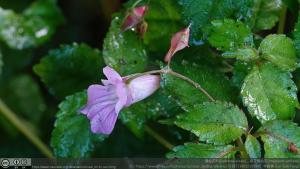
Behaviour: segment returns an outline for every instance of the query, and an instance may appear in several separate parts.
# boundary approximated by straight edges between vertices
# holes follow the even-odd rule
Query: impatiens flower
[[[122,25],[121,28],[122,31],[125,31],[132,28],[137,26],[141,21],[142,23],[145,14],[148,8],[147,6],[140,6],[135,8],[126,16]]]
[[[88,98],[86,106],[79,111],[83,114],[85,114],[90,121],[91,125],[91,129],[93,133],[110,134],[114,127],[119,113],[122,108],[130,106],[132,104],[142,100],[152,94],[159,88],[160,76],[156,75],[145,75],[129,80],[126,78],[122,78],[116,71],[111,68],[107,66],[103,70],[104,75],[107,77],[107,80],[102,80],[103,85],[96,84],[89,86],[87,93],[88,93]]]
[[[189,40],[190,24],[188,27],[178,32],[174,35],[173,36],[171,40],[171,45],[169,50],[164,59],[166,63],[167,62],[170,62],[171,59],[174,54],[178,51],[184,49],[184,48],[189,46],[188,44]]]

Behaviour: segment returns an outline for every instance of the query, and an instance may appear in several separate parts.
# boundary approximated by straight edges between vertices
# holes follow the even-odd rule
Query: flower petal
[[[107,77],[108,81],[112,84],[116,84],[120,82],[121,80],[122,82],[122,78],[121,77],[115,70],[108,66],[107,66],[103,68],[103,72],[106,77]]]
[[[117,115],[123,107],[128,106],[132,103],[127,101],[129,101],[128,98],[129,98],[128,93],[129,95],[128,89],[125,83],[120,83],[118,84],[117,84],[116,88],[116,92],[118,97],[118,101],[115,108]]]
[[[111,133],[114,127],[118,116],[115,112],[115,110],[111,110],[113,111],[108,111],[97,114],[92,120],[91,123],[91,129],[93,133],[96,133],[107,134],[107,135]]]

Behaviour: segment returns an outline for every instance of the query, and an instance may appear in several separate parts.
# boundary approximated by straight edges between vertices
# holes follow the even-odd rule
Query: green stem
[[[158,134],[160,133],[158,133],[149,127],[150,126],[145,125],[145,131],[154,138],[165,147],[170,150],[173,150],[171,149],[175,146],[173,145],[168,141],[160,135]]]
[[[23,124],[25,124],[22,120],[18,118],[16,114],[0,99],[0,111],[15,127],[29,140],[43,153],[46,157],[51,158],[53,157],[52,153],[46,145],[31,131]]]
[[[281,10],[279,22],[277,32],[277,34],[283,34],[284,32],[286,20],[287,6],[285,5],[284,4]]]

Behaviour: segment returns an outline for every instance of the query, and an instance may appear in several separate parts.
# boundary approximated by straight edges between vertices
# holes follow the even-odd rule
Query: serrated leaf
[[[145,47],[142,42],[142,40],[132,31],[121,32],[120,27],[122,20],[119,14],[116,14],[112,21],[108,32],[104,40],[103,49],[103,56],[105,63],[109,66],[113,68],[117,71],[122,75],[126,75],[144,71],[145,67],[146,67],[148,58],[147,53]]]
[[[11,10],[6,10],[0,7],[0,38],[5,41],[8,46],[15,49],[22,49],[35,47],[43,43],[49,39],[54,33],[57,26],[63,22],[63,18],[62,14],[60,10],[56,5],[56,1],[52,0],[38,0],[31,4],[22,14],[18,14]]]
[[[239,110],[239,108],[230,103],[223,103],[217,102],[215,103],[211,102],[207,102],[202,104],[197,104],[190,108],[189,108],[187,113],[183,113],[178,116],[175,122],[177,126],[189,131],[190,131],[199,137],[199,140],[209,143],[212,143],[216,145],[223,145],[231,142],[237,139],[247,130],[248,126],[247,119],[243,112]]]
[[[298,151],[299,151],[300,145],[300,128],[295,123],[288,121],[280,121],[276,120],[278,121],[274,121],[266,123],[266,124],[258,131],[262,133],[260,135],[262,138],[263,143],[264,141],[265,158],[299,158],[300,156],[299,152],[298,153],[292,152],[289,149],[289,143],[287,142],[292,142],[297,147]]]
[[[188,0],[180,0],[180,3],[183,7],[183,14],[182,19],[184,19],[185,23],[188,24],[192,22],[192,26],[191,30],[194,36],[197,35],[199,36],[196,38],[202,38],[201,33],[205,27],[209,24],[211,20],[217,19],[230,18],[235,19],[239,19],[248,17],[249,13],[251,12],[252,0],[241,0],[237,1],[233,0],[203,0],[199,1],[193,0],[194,1]]]
[[[285,70],[291,71],[296,69],[297,63],[296,52],[294,44],[292,40],[284,35],[280,35],[272,34],[274,35],[269,35],[262,41],[260,45],[259,50],[262,54],[262,57],[276,65],[282,69]]]
[[[79,114],[78,110],[84,106],[86,102],[87,97],[86,95],[86,91],[80,92],[70,96],[66,97],[66,100],[62,102],[59,106],[60,109],[56,116],[57,118],[55,122],[54,129],[52,133],[51,142],[51,146],[53,150],[56,157],[71,157],[73,158],[88,157],[93,150],[97,142],[101,142],[105,139],[105,135],[96,135],[92,133],[90,128],[90,124],[87,118],[83,115]]]
[[[249,47],[253,46],[253,37],[250,29],[240,21],[235,21],[231,19],[225,19],[223,20],[214,20],[211,22],[212,26],[210,27],[210,31],[208,39],[211,45],[222,51],[232,51],[236,50],[240,48]]]
[[[217,100],[223,101],[234,102],[236,101],[235,89],[231,85],[228,79],[221,73],[204,66],[200,66],[195,64],[191,64],[187,62],[183,62],[182,64],[176,64],[172,63],[172,68],[173,70],[182,74],[188,77],[201,85],[211,96]],[[162,87],[166,89],[169,94],[169,96],[176,100],[177,103],[184,109],[195,104],[200,104],[206,101],[209,101],[208,97],[203,94],[200,90],[195,88],[194,86],[187,82],[177,77],[165,73],[162,77],[162,84],[161,82]]]
[[[261,30],[265,30],[273,28],[278,21],[279,19],[281,9],[283,5],[283,4],[282,0],[256,0],[252,1],[254,2],[252,10],[253,16],[250,18],[253,29],[257,31]]]
[[[102,59],[100,51],[92,48],[84,44],[77,44],[75,43],[71,45],[64,45],[60,47],[62,48],[51,50],[48,55],[41,59],[40,63],[34,66],[34,71],[41,79],[46,85],[49,89],[50,93],[56,96],[61,99],[68,95],[78,91],[80,91],[88,87],[90,84],[95,83],[99,80],[102,74],[101,68],[104,67],[104,63]]]
[[[225,146],[216,146],[205,144],[198,143],[200,144],[192,143],[185,143],[184,145],[178,146],[174,148],[173,147],[173,152],[171,152],[166,155],[168,159],[169,158],[228,158],[233,157],[236,151],[233,146],[229,145]]]
[[[169,48],[171,36],[180,30],[184,28],[184,27],[180,21],[181,18],[180,13],[181,9],[177,2],[172,0],[151,0],[153,1],[149,1],[149,8],[150,10],[146,13],[145,20],[148,24],[148,29],[144,37],[144,42],[147,46],[150,51],[163,51],[167,52],[166,50]]]
[[[282,71],[270,63],[266,63],[258,66],[254,66],[251,72],[247,76],[242,87],[241,93],[243,98],[244,105],[248,107],[249,112],[258,119],[261,123],[265,123],[267,121],[278,119],[290,119],[294,117],[295,113],[295,108],[299,106],[297,95],[297,89],[294,83],[291,78],[291,73]]]
[[[245,147],[246,151],[248,154],[250,158],[261,158],[261,151],[260,144],[257,139],[253,136],[249,134],[246,139],[245,143]]]

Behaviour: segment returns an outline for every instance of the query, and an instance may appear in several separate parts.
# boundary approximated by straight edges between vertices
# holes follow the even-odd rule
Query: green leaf
[[[116,14],[113,19],[110,26],[109,31],[106,36],[104,40],[103,49],[103,56],[105,63],[109,66],[113,68],[117,71],[122,75],[126,75],[144,71],[145,67],[146,67],[148,58],[147,53],[143,44],[141,40],[134,32],[130,31],[123,32],[119,29],[122,21],[119,14]]]
[[[147,46],[150,51],[162,51],[167,52],[166,50],[169,48],[170,44],[170,40],[173,34],[174,34],[185,27],[187,27],[187,25],[184,26],[180,21],[181,18],[180,13],[181,9],[177,2],[172,0],[153,0],[149,1],[149,8],[150,10],[146,13],[145,20],[148,24],[148,29],[144,37],[144,42]]]
[[[245,148],[250,158],[261,158],[261,151],[260,144],[257,139],[253,136],[249,134],[246,139],[245,146]]]
[[[234,58],[244,61],[248,61],[255,60],[259,58],[259,55],[257,50],[253,48],[240,48],[242,49],[238,49],[234,51],[231,51],[223,53],[222,56],[225,58]]]
[[[57,118],[55,122],[54,129],[52,133],[51,142],[51,146],[53,150],[56,157],[69,157],[76,158],[85,157],[89,157],[94,148],[96,143],[104,140],[106,136],[100,135],[96,135],[91,132],[90,128],[90,124],[87,118],[83,115],[79,114],[78,110],[84,106],[86,102],[87,97],[86,95],[86,91],[80,92],[70,96],[66,97],[66,100],[62,102],[59,106],[60,110],[56,116]]]
[[[57,26],[63,22],[63,18],[62,14],[60,10],[56,5],[56,1],[50,0],[38,0],[31,4],[22,14],[18,14],[11,10],[6,10],[0,7],[0,39],[6,42],[9,47],[16,49],[22,49],[35,47],[40,45],[49,39],[54,33]]]
[[[221,101],[235,102],[237,98],[236,97],[236,91],[231,85],[228,79],[221,73],[204,66],[201,66],[184,61],[182,64],[178,64],[172,63],[172,68],[173,70],[182,74],[188,77],[198,83],[214,98]],[[200,90],[195,88],[194,86],[187,82],[177,77],[165,73],[162,77],[162,81],[161,83],[162,87],[166,89],[169,94],[169,96],[176,100],[177,103],[184,109],[195,104],[200,104],[209,100]]]
[[[237,1],[233,0],[203,0],[199,1],[195,0],[191,1],[192,0],[180,0],[180,3],[183,7],[183,13],[182,20],[183,18],[186,24],[191,23],[192,23],[192,27],[191,29],[193,36],[198,35],[198,38],[202,38],[201,33],[206,26],[209,25],[210,21],[216,19],[221,19],[228,18],[237,19],[246,18],[251,12],[252,0],[241,0]]]
[[[292,40],[284,35],[279,35],[273,34],[275,35],[270,35],[265,38],[261,43],[259,49],[259,50],[262,54],[262,57],[276,65],[282,69],[285,70],[291,71],[296,69],[297,63],[296,52],[294,44]]]
[[[187,113],[183,113],[178,116],[175,122],[177,126],[190,131],[199,137],[199,140],[209,143],[212,143],[216,145],[223,145],[231,142],[237,139],[247,130],[248,126],[247,119],[243,112],[239,110],[238,106],[235,106],[230,103],[223,103],[217,102],[215,103],[211,102],[207,102],[202,104],[197,104],[193,107],[189,108]]]
[[[252,11],[253,15],[250,19],[252,23],[251,24],[254,30],[258,31],[261,30],[267,30],[273,28],[278,21],[279,19],[281,9],[283,5],[283,4],[282,0],[254,0],[253,8]]]
[[[77,44],[75,43],[71,45],[64,45],[59,49],[55,49],[50,51],[47,56],[43,57],[40,63],[34,66],[34,71],[48,87],[50,92],[56,96],[61,99],[68,95],[86,88],[93,83],[97,83],[102,75],[102,71],[101,69],[104,65],[100,52],[96,49],[94,49],[84,44]]]
[[[246,78],[242,87],[241,93],[243,98],[244,105],[248,107],[249,112],[254,116],[261,122],[263,123],[267,121],[278,119],[290,119],[294,117],[295,113],[295,108],[299,106],[297,98],[297,89],[294,83],[291,78],[291,73],[283,71],[274,66],[270,63],[266,63],[258,66],[255,66]]]
[[[229,145],[225,146],[216,146],[205,144],[198,143],[200,144],[192,143],[185,143],[184,145],[178,146],[172,149],[174,151],[167,154],[167,158],[232,158],[234,155],[236,151],[233,146]]]
[[[268,123],[267,123],[259,130],[263,143],[264,141],[265,158],[299,158],[300,154],[295,153],[290,151],[289,148],[289,142],[295,144],[299,152],[300,144],[300,128],[295,123],[288,121],[273,121]]]
[[[210,31],[208,39],[211,45],[222,51],[232,51],[236,50],[240,48],[249,47],[253,46],[253,37],[250,29],[240,21],[235,21],[231,19],[225,19],[223,20],[215,20],[211,22],[212,26],[210,27]]]

